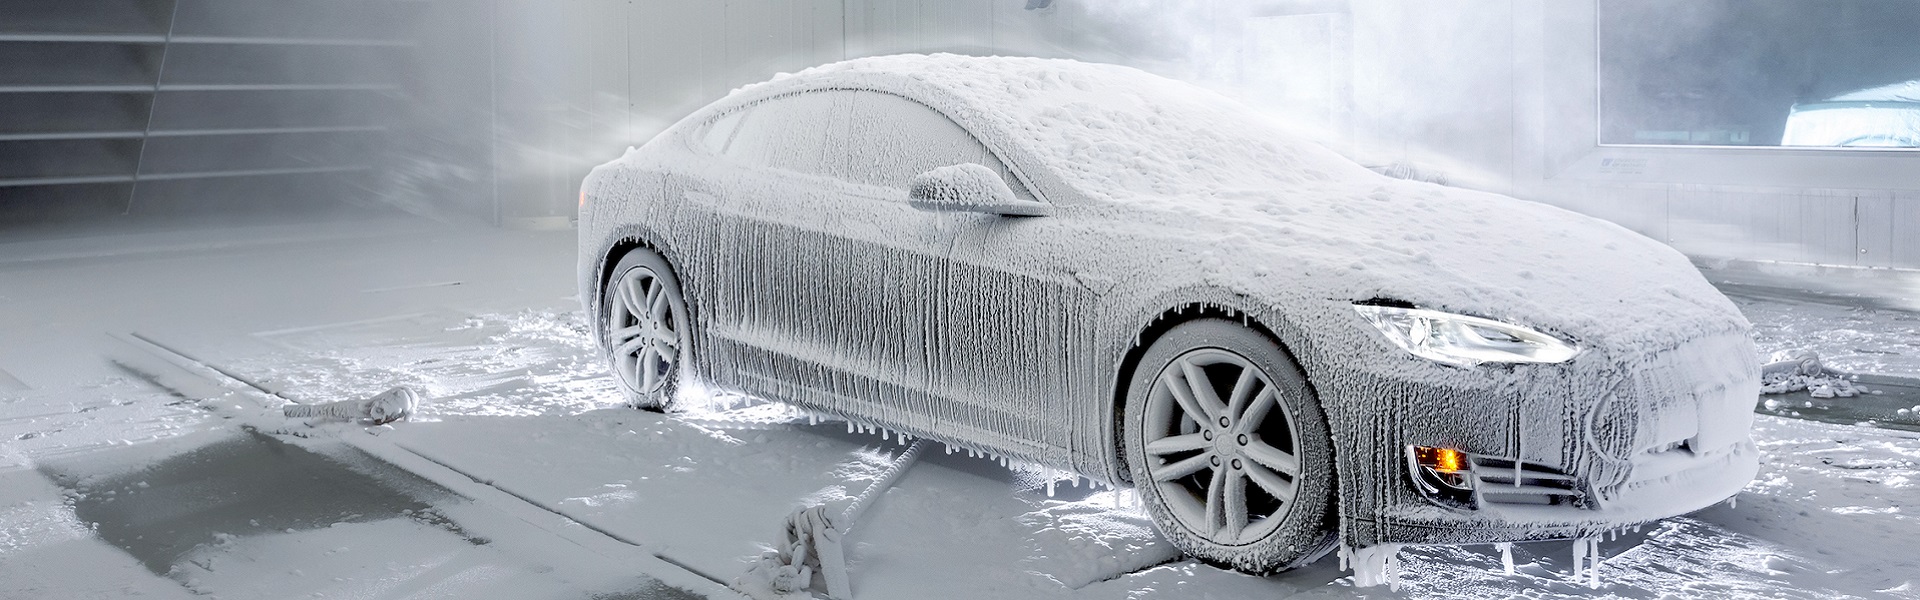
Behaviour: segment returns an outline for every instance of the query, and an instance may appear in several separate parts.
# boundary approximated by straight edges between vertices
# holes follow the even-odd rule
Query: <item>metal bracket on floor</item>
[[[817,581],[825,586],[826,596],[839,600],[852,600],[852,595],[842,541],[863,514],[882,493],[891,488],[917,460],[929,442],[923,439],[915,441],[873,482],[836,518],[829,515],[827,505],[816,505],[798,510],[791,514],[783,525],[775,550],[764,555],[736,585],[736,589],[751,596],[780,598],[806,595]]]

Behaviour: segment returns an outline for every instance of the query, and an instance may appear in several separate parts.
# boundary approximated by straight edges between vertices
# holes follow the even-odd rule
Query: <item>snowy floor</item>
[[[687,413],[666,416],[623,409],[591,352],[572,295],[572,234],[471,231],[405,220],[143,233],[133,241],[77,237],[0,245],[0,598],[93,596],[650,598],[717,597],[797,505],[842,499],[875,478],[899,443],[738,399],[703,398]],[[1510,575],[1492,547],[1408,549],[1400,590],[1356,589],[1332,557],[1293,573],[1253,578],[1182,560],[1155,536],[1128,496],[937,448],[874,506],[848,540],[855,595],[860,598],[1621,597],[1919,597],[1920,433],[1762,416],[1755,433],[1767,457],[1760,477],[1738,500],[1601,544],[1600,588],[1569,578],[1569,543],[1520,544]],[[1920,377],[1920,322],[1914,313],[1757,293],[1738,294],[1768,352],[1818,351],[1832,366],[1880,375]],[[420,418],[388,430],[286,422],[260,408],[281,400],[324,401],[371,395],[394,385],[413,385],[428,396]]]

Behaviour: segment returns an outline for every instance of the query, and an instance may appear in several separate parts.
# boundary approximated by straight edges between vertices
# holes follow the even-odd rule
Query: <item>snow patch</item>
[[[1792,359],[1772,362],[1762,367],[1761,394],[1774,395],[1805,391],[1815,398],[1854,397],[1870,391],[1854,382],[1858,377],[1825,368],[1818,354],[1804,352]]]

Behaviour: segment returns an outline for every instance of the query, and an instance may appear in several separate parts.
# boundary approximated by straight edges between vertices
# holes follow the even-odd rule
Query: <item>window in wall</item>
[[[1920,148],[1920,11],[1913,0],[1724,0],[1601,0],[1597,5],[1599,45],[1600,140],[1602,144]]]

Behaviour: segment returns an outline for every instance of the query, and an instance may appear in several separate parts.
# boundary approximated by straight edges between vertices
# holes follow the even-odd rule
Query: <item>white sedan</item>
[[[1304,565],[1341,542],[1352,548],[1587,537],[1704,507],[1731,497],[1756,474],[1758,456],[1749,435],[1759,370],[1746,319],[1675,250],[1611,224],[1534,202],[1382,177],[1288,133],[1257,112],[1211,92],[1125,67],[1054,60],[939,55],[878,57],[832,64],[741,89],[684,119],[642,147],[595,170],[583,185],[579,277],[587,310],[624,389],[637,406],[665,409],[689,380],[1137,488],[1166,538],[1193,556],[1255,573]]]

